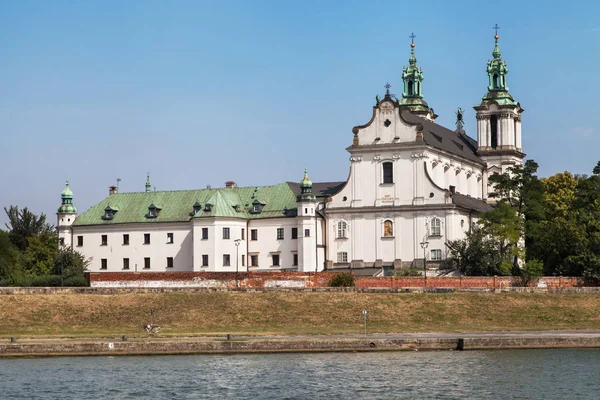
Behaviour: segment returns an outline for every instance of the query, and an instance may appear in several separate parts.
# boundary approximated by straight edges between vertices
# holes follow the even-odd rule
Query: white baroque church
[[[61,194],[62,202],[57,214],[60,243],[64,246],[71,246],[92,260],[89,270],[93,272],[198,271],[222,272],[279,270],[313,272],[326,270],[345,271],[371,275],[388,274],[394,269],[429,266],[438,264],[447,257],[446,241],[463,238],[479,213],[490,209],[488,176],[522,162],[524,156],[521,145],[521,107],[511,96],[506,85],[507,67],[501,55],[496,34],[492,60],[487,63],[488,89],[479,105],[475,106],[477,122],[477,140],[467,136],[462,127],[462,113],[459,108],[456,130],[435,124],[436,115],[423,98],[423,71],[417,64],[413,41],[408,65],[402,69],[403,91],[401,99],[390,94],[388,84],[385,96],[377,99],[369,122],[352,128],[353,140],[347,150],[350,154],[350,174],[345,182],[311,182],[306,171],[300,183],[287,182],[272,186],[240,187],[230,180],[223,188],[173,191],[152,191],[148,176],[145,192],[119,193],[114,185],[109,188],[109,196],[78,216],[69,184]]]

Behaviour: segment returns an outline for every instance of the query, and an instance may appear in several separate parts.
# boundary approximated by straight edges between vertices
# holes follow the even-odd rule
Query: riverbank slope
[[[64,337],[115,337],[126,336],[139,337],[144,335],[143,326],[150,323],[161,327],[160,337],[182,337],[241,335],[307,335],[362,333],[364,328],[362,310],[367,310],[367,329],[369,333],[513,331],[582,329],[600,329],[600,295],[594,294],[446,293],[382,293],[249,292],[210,292],[192,293],[181,292],[150,294],[62,294],[0,295],[0,337],[33,338]]]

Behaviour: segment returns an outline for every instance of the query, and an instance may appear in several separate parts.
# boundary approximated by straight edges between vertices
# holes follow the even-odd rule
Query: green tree
[[[3,281],[5,283],[9,283],[12,281],[12,277],[16,269],[18,269],[17,261],[18,257],[18,252],[16,248],[10,240],[7,232],[0,230],[0,281]]]
[[[18,206],[12,206],[12,204],[8,210],[5,206],[4,209],[10,221],[5,225],[9,230],[9,237],[12,243],[21,251],[25,251],[29,244],[29,239],[41,234],[51,232],[53,231],[53,227],[46,223],[46,215],[42,213],[39,217],[29,211],[26,207],[20,210]]]
[[[450,241],[446,244],[450,250],[450,253],[456,264],[457,269],[467,276],[480,276],[509,275],[511,271],[511,264],[504,259],[500,254],[498,241],[489,234],[483,226],[475,226],[471,231],[467,233],[465,239]]]
[[[56,275],[62,275],[65,280],[72,278],[83,278],[91,261],[90,259],[86,259],[82,254],[70,247],[63,247],[58,252],[55,262],[53,272]]]
[[[58,236],[56,232],[44,232],[44,233],[34,236],[28,238],[29,245],[24,251],[20,253],[20,264],[24,273],[30,277],[36,277],[51,274],[54,269],[56,259],[58,255]]]

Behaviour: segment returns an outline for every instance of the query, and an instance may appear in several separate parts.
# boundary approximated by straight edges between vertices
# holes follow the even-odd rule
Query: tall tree
[[[25,251],[29,244],[29,238],[45,233],[51,232],[53,228],[50,224],[46,223],[46,215],[42,213],[39,217],[29,211],[26,207],[20,210],[18,206],[12,206],[12,204],[8,210],[5,206],[4,209],[10,221],[5,225],[9,230],[9,237],[12,243],[21,251]]]
[[[8,233],[0,229],[0,280],[5,281],[10,281],[12,273],[16,267],[16,263],[18,254],[16,249],[10,240]]]

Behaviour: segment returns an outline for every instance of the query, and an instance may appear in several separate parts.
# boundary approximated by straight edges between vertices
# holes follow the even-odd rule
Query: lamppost
[[[420,243],[420,244],[423,249],[424,258],[424,264],[423,268],[424,272],[424,285],[426,288],[427,283],[426,266],[426,248],[427,248],[429,243],[426,241],[424,241]]]
[[[235,276],[236,284],[236,288],[239,287],[238,277],[239,261],[239,246],[241,242],[241,239],[236,239],[234,241],[236,248],[236,272]]]

